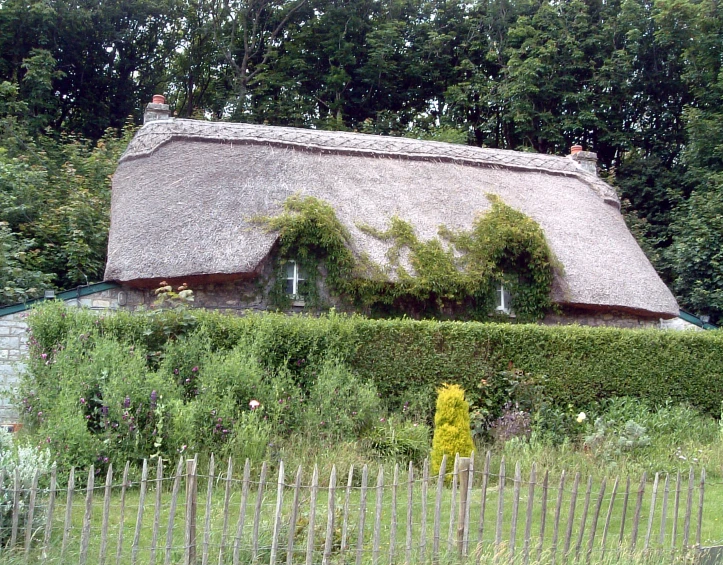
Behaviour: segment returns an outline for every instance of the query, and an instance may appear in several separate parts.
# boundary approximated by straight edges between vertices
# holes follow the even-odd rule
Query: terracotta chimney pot
[[[583,148],[581,145],[574,145],[571,147],[570,154],[573,155],[582,152]]]
[[[152,96],[152,103],[157,104],[165,104],[165,97],[162,95],[157,94]]]

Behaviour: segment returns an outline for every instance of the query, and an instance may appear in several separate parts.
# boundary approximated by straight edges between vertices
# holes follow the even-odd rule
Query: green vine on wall
[[[366,226],[357,226],[364,232],[391,244],[387,253],[388,265],[382,268],[365,256],[355,257],[351,250],[351,234],[341,223],[330,205],[312,197],[291,196],[284,204],[281,215],[255,219],[269,230],[280,234],[277,258],[277,280],[269,296],[281,308],[288,307],[283,290],[285,264],[294,259],[306,270],[311,301],[316,306],[322,304],[318,293],[320,268],[325,271],[324,281],[328,291],[342,301],[376,315],[410,314],[422,317],[484,319],[494,310],[494,292],[502,282],[513,296],[513,309],[519,321],[539,320],[553,306],[550,297],[555,261],[540,227],[534,220],[506,205],[497,196],[489,196],[492,205],[489,211],[475,220],[470,231],[453,231],[441,225],[438,237],[427,241],[419,241],[411,224],[397,217],[391,217],[389,229],[382,231]]]

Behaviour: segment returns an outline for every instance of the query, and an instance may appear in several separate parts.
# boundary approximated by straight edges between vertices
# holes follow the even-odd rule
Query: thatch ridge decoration
[[[129,144],[119,162],[150,156],[158,149],[168,143],[181,140],[207,142],[250,144],[264,144],[285,148],[337,154],[382,157],[394,157],[404,159],[455,163],[466,165],[508,169],[524,172],[541,172],[552,175],[571,176],[585,183],[606,203],[620,209],[620,201],[614,189],[604,182],[583,170],[571,159],[552,155],[476,147],[464,145],[397,137],[363,134],[352,132],[318,130],[240,123],[216,122],[182,119],[151,121],[141,129]]]

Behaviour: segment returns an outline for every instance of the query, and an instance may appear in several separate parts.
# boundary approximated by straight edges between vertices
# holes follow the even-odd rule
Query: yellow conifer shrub
[[[454,459],[457,452],[460,457],[468,457],[474,449],[470,425],[469,404],[464,397],[464,391],[460,386],[444,384],[438,391],[435,416],[435,424],[431,455],[432,469],[433,473],[438,473],[444,453],[448,458],[448,470]]]

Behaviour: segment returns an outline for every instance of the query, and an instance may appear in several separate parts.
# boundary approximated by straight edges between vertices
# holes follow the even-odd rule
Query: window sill
[[[291,302],[291,306],[294,307],[304,307],[305,305],[305,301],[302,299],[292,299]]]

